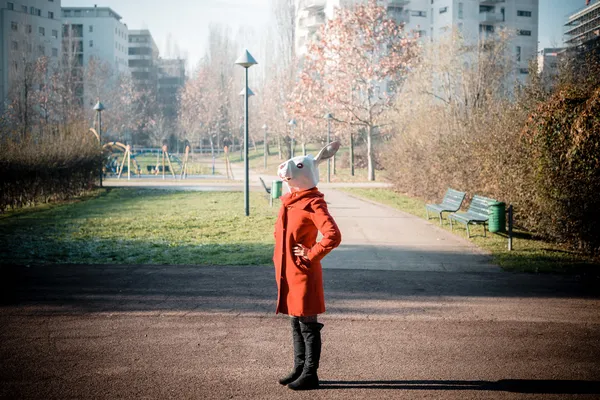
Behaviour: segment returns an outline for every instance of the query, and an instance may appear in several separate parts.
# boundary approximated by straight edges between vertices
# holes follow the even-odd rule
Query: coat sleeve
[[[322,199],[319,199],[312,204],[313,213],[311,213],[311,217],[314,224],[323,236],[320,242],[317,242],[309,251],[308,258],[311,262],[320,260],[341,243],[341,233],[335,221],[328,211],[326,202]]]

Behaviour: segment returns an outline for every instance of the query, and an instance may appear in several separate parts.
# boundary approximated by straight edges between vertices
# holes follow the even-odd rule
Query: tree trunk
[[[265,144],[265,145],[267,156],[271,156],[272,155],[270,149],[269,143],[268,140]]]
[[[351,176],[354,176],[355,174],[354,161],[354,143],[353,134],[354,133],[350,132],[350,143],[349,162],[351,170]]]
[[[367,150],[368,172],[368,181],[374,181],[375,179],[375,170],[374,166],[372,142],[373,131],[374,127],[373,126],[369,126],[367,132]]]
[[[336,158],[335,154],[332,158],[332,174],[335,175],[336,175]]]
[[[306,144],[303,140],[302,145],[302,151],[304,156],[306,156],[307,152],[306,154]]]
[[[278,136],[277,140],[278,152],[278,157],[281,162],[282,159],[282,149],[281,136]]]

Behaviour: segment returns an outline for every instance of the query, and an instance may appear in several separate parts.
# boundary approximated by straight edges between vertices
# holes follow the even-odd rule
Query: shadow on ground
[[[440,380],[421,380],[347,381],[321,381],[321,389],[387,389],[410,390],[439,390],[458,391],[467,390],[490,391],[498,391],[529,394],[600,394],[600,381],[562,380],[539,380],[505,379],[506,380],[492,381]]]
[[[275,307],[276,291],[273,268],[262,266],[229,267],[217,266],[147,266],[108,265],[40,265],[31,267],[17,266],[1,266],[0,271],[0,308],[28,305],[43,306],[47,313],[82,312],[160,311],[197,311],[251,313],[272,313]],[[509,273],[477,273],[355,270],[325,269],[324,284],[328,302],[351,300],[357,301],[392,301],[396,300],[429,301],[440,296],[550,298],[597,298],[597,289],[574,277]],[[390,311],[364,308],[361,313],[375,314]],[[339,313],[356,313],[351,309],[338,309]]]

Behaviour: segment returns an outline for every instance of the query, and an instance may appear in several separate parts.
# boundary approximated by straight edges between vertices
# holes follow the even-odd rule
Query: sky
[[[167,51],[168,38],[171,37],[171,50],[176,42],[181,51],[181,56],[187,55],[189,67],[195,65],[202,57],[205,51],[208,26],[212,23],[229,25],[234,33],[240,26],[248,26],[259,32],[271,21],[270,0],[102,0],[62,0],[62,6],[100,6],[109,7],[122,16],[129,29],[150,29],[163,57],[176,56]],[[585,0],[539,0],[540,15],[539,20],[539,48],[561,46],[563,25],[569,14],[585,6]]]

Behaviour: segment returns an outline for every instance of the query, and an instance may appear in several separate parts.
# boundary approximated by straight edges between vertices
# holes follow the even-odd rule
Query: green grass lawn
[[[470,230],[472,236],[470,240],[480,247],[491,252],[496,263],[506,270],[526,272],[579,273],[597,276],[600,272],[600,264],[594,261],[550,243],[535,238],[529,233],[518,229],[514,229],[513,251],[508,251],[506,234],[487,233],[487,237],[483,237],[483,229],[480,225],[475,226],[471,225]],[[344,188],[345,192],[388,205],[424,219],[426,215],[423,201],[399,194],[389,189],[372,189]],[[454,234],[466,237],[466,230],[463,224],[454,224]],[[431,222],[439,226],[439,218],[430,214]],[[449,222],[445,218],[443,228],[450,231]]]
[[[64,204],[29,208],[13,212],[0,216],[0,264],[90,263],[94,264],[186,264],[229,265],[270,264],[273,250],[273,230],[277,207],[270,208],[264,196],[251,192],[251,208],[250,217],[244,217],[243,193],[233,192],[192,192],[137,189],[114,189],[98,191],[92,196]]]
[[[252,146],[249,150],[249,159],[250,169],[261,174],[265,174],[276,175],[279,166],[284,160],[279,159],[276,146],[270,146],[270,153],[272,154],[267,156],[267,168],[264,167],[264,155],[263,146],[259,145],[256,152]],[[349,167],[341,168],[340,163],[341,157],[347,157],[348,148],[341,148],[337,155],[338,159],[335,170],[335,175],[333,172],[333,164],[331,164],[331,182],[367,182],[367,168],[355,168],[355,172],[353,176]],[[320,181],[325,183],[327,175],[327,164],[325,163],[319,166]],[[309,144],[307,147],[307,154],[317,155],[321,148],[314,144]],[[241,163],[240,152],[238,151],[229,154],[229,158],[232,163]],[[385,171],[376,171],[376,181],[385,181],[386,178]],[[296,145],[296,149],[295,156],[303,155],[302,150],[300,145]]]

